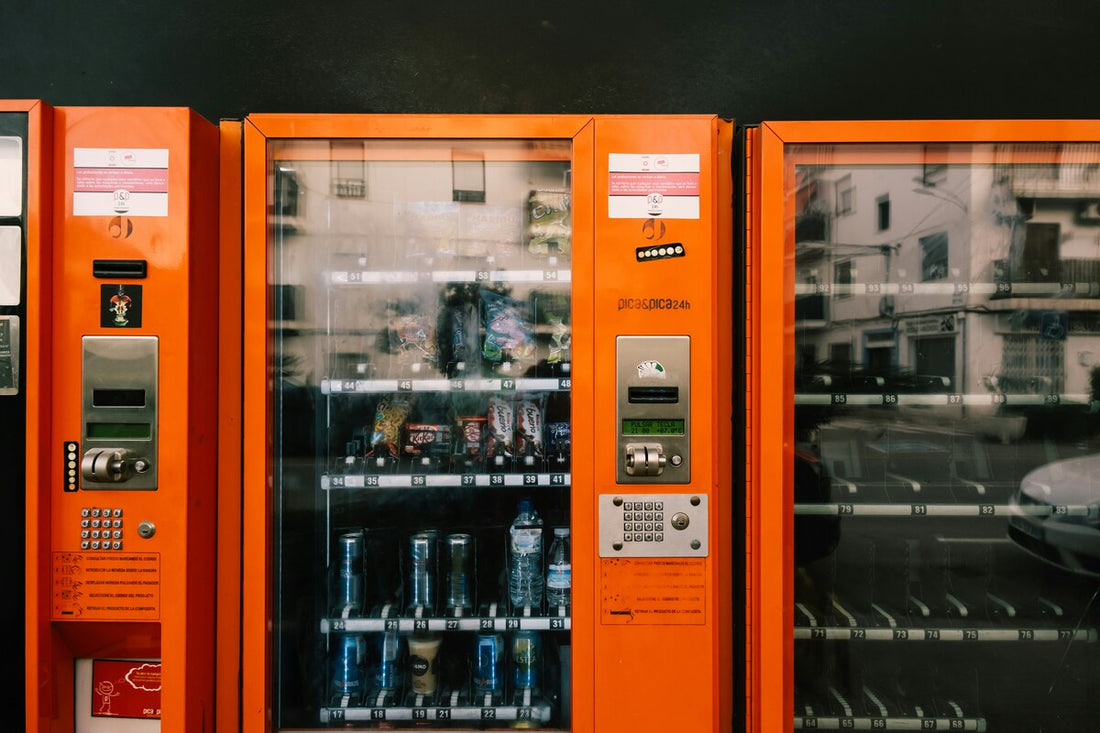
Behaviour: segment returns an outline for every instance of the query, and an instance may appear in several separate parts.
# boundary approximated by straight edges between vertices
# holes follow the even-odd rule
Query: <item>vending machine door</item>
[[[718,656],[711,643],[721,621],[717,527],[706,512],[717,501],[712,412],[694,400],[711,400],[710,382],[715,348],[712,289],[694,299],[698,309],[647,342],[616,346],[615,327],[596,318],[619,307],[624,271],[597,272],[597,187],[639,227],[665,211],[672,232],[679,217],[692,222],[691,266],[704,267],[716,252],[712,202],[714,119],[682,120],[645,152],[678,153],[684,145],[701,145],[683,176],[661,174],[664,186],[689,178],[691,192],[648,213],[645,192],[610,196],[597,162],[614,159],[600,148],[599,123],[588,117],[445,117],[252,115],[244,121],[244,475],[243,712],[246,731],[329,727],[538,728],[591,730],[601,715],[629,720],[640,712],[614,693],[649,697],[650,685],[668,691],[669,680],[638,681],[619,669],[625,659],[650,658],[653,629],[698,641],[698,657],[670,661],[705,704],[690,712],[719,729]],[[668,555],[693,587],[665,618],[636,618],[598,597],[623,568],[638,578]],[[652,515],[663,495],[672,514],[692,518],[692,539],[665,543]],[[618,481],[615,466],[627,466],[627,446],[617,443],[619,393],[632,421],[627,438],[644,456]],[[655,251],[644,277],[660,278],[677,266],[675,244]],[[617,513],[617,544],[600,579],[603,518]],[[637,267],[636,242],[608,238],[607,252]],[[638,541],[623,549],[624,501],[632,528],[637,504]],[[640,305],[622,336],[646,338]],[[616,352],[628,369],[617,389]],[[651,359],[649,379],[628,379]],[[664,473],[644,466],[648,449]],[[648,499],[649,529],[643,534],[643,508]],[[672,583],[665,568],[656,583]]]
[[[1100,609],[1097,605],[1100,537],[1100,320],[1100,124],[1079,122],[769,123],[749,132],[749,240],[755,269],[751,335],[758,346],[752,388],[754,577],[752,703],[753,729],[1092,730]]]

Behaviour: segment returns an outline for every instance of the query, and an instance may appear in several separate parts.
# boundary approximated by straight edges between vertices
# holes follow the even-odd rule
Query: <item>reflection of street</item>
[[[1059,459],[1088,454],[1090,442],[1086,435],[1073,442],[1057,442],[1048,435],[1027,435],[1014,442],[990,440],[981,425],[967,419],[935,418],[934,412],[919,420],[892,420],[887,422],[865,409],[861,414],[832,420],[813,431],[816,451],[833,480],[833,501],[892,501],[1005,502],[1018,487],[1020,477],[1036,467]]]
[[[1013,730],[1019,715],[1061,729],[1084,730],[1092,715],[1084,701],[1100,634],[1100,615],[1091,601],[1096,581],[1052,568],[1007,540],[1007,507],[1026,473],[1052,461],[1089,453],[1089,435],[1069,442],[1030,433],[1009,444],[983,436],[967,420],[954,415],[906,420],[887,408],[866,409],[830,418],[804,434],[811,440],[804,447],[831,477],[827,502],[796,506],[796,556],[807,560],[795,573],[796,717],[951,719],[951,724],[987,725],[989,730]],[[814,531],[814,520],[839,526],[834,533]],[[831,546],[805,547],[828,536]]]

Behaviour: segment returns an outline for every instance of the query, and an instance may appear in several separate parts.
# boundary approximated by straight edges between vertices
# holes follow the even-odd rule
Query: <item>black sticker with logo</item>
[[[142,324],[142,286],[129,284],[101,284],[100,304],[101,328],[140,328]]]

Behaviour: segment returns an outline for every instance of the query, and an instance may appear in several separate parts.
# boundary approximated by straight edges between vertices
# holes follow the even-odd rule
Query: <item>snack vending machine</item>
[[[1100,584],[1100,124],[1085,121],[769,122],[747,132],[747,234],[753,280],[749,300],[751,558],[750,730],[1095,730],[1094,698],[1100,686]]]
[[[0,101],[0,413],[6,418],[0,422],[0,457],[7,469],[7,489],[12,505],[22,508],[27,477],[34,474],[34,468],[26,466],[27,434],[39,429],[34,414],[27,411],[28,385],[36,383],[27,373],[28,340],[33,340],[39,332],[36,325],[41,314],[38,308],[28,308],[28,301],[38,302],[38,257],[47,224],[42,210],[48,187],[41,172],[45,165],[44,148],[48,149],[50,110],[38,100]],[[4,535],[3,550],[8,557],[22,557],[26,533],[18,521],[15,528]],[[22,630],[33,609],[10,602],[3,617],[9,628]],[[14,687],[22,687],[25,673],[20,656],[4,662],[5,680]],[[17,563],[10,583],[18,587],[22,585],[27,569]]]
[[[396,728],[729,731],[732,720],[731,390],[728,382],[732,348],[731,126],[713,117],[358,116],[252,115],[243,120],[244,204],[242,653],[241,717],[244,731]]]
[[[31,731],[193,731],[213,728],[216,541],[218,266],[218,128],[186,109],[60,107],[31,109],[22,122],[28,132],[16,185],[0,175],[0,193],[23,190],[25,198],[13,228],[26,245],[26,357],[9,363],[26,365],[26,728]],[[6,262],[19,250],[6,239],[0,249]]]

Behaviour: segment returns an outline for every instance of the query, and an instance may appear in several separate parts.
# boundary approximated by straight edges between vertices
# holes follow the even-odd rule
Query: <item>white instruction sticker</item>
[[[84,148],[75,148],[73,154],[74,179],[73,188],[73,216],[140,216],[163,217],[168,215],[168,149]]]
[[[610,153],[609,158],[609,218],[637,218],[698,219],[700,215],[700,158],[698,154],[630,154]]]
[[[0,217],[21,217],[22,211],[23,171],[22,138],[3,136],[0,140]]]

